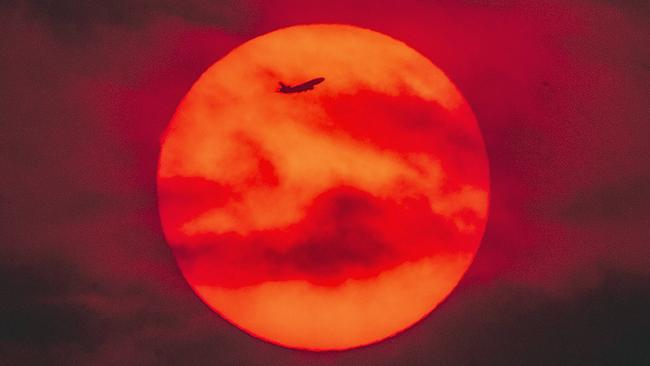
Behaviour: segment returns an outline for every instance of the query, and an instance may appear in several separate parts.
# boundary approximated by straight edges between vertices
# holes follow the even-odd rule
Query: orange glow
[[[233,323],[252,334],[281,345],[317,350],[350,348],[379,341],[413,324],[440,303],[459,281],[477,250],[487,216],[488,192],[487,160],[478,127],[469,106],[448,78],[427,59],[404,44],[379,33],[344,25],[295,26],[263,35],[242,45],[209,68],[194,85],[178,108],[162,141],[158,179],[160,213],[165,234],[190,285],[209,306]],[[309,91],[298,94],[275,93],[278,81],[296,84],[321,76],[326,80]]]
[[[268,282],[257,285],[233,289],[205,286],[197,286],[197,292],[226,318],[272,341],[288,345],[299,345],[312,349],[343,349],[380,340],[409,324],[414,323],[435,306],[450,292],[455,284],[456,273],[465,269],[470,259],[459,257],[442,257],[438,258],[426,258],[413,263],[407,262],[372,279],[360,280],[349,280],[337,287],[319,286],[303,280]]]

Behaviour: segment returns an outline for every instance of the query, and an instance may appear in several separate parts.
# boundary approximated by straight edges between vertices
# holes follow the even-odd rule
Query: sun
[[[304,25],[281,29],[247,41],[210,67],[193,86],[178,107],[162,139],[158,173],[159,208],[165,236],[189,285],[208,306],[238,327],[255,336],[286,347],[316,350],[341,350],[377,342],[406,329],[433,310],[452,291],[472,261],[483,235],[487,214],[489,186],[487,157],[477,122],[466,100],[440,69],[406,44],[374,31],[346,25]],[[286,86],[312,86],[300,92],[278,92],[279,81]]]

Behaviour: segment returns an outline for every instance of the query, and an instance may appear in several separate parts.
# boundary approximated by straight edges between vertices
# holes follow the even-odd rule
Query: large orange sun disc
[[[441,70],[407,45],[377,32],[345,25],[310,25],[285,28],[248,41],[211,66],[192,87],[178,107],[163,138],[158,173],[159,208],[165,236],[188,283],[204,302],[227,320],[254,336],[288,347],[316,350],[346,349],[377,342],[411,326],[434,309],[455,287],[476,253],[486,222],[489,186],[487,157],[476,119],[464,98]],[[293,87],[321,76],[325,81],[301,92],[278,92],[278,81]]]

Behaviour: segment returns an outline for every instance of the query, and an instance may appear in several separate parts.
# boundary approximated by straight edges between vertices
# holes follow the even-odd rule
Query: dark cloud
[[[644,14],[650,13],[650,5],[647,1],[641,0],[600,0],[596,1],[610,6],[614,9],[619,9],[624,11],[628,14],[640,20],[644,19]]]
[[[538,289],[512,284],[491,285],[484,288],[476,287],[461,295],[453,297],[416,330],[424,337],[417,346],[427,348],[426,356],[416,353],[405,355],[405,363],[414,365],[437,364],[474,365],[518,365],[522,364],[539,365],[557,364],[566,365],[579,364],[602,365],[642,365],[650,361],[650,353],[644,345],[650,325],[643,313],[650,300],[650,291],[646,284],[648,277],[603,268],[598,271],[599,279],[593,287],[585,288],[582,283],[574,283],[575,289],[569,297],[553,297]]]
[[[464,253],[468,250],[459,243],[467,242],[451,220],[431,213],[429,203],[425,197],[406,199],[400,202],[376,197],[352,187],[342,186],[328,190],[317,196],[305,211],[305,216],[297,223],[278,229],[257,231],[243,235],[232,233],[195,235],[174,247],[174,251],[188,278],[195,284],[204,284],[237,287],[249,285],[271,280],[304,279],[323,285],[339,284],[350,278],[368,278],[395,267],[406,261],[415,261],[434,252],[438,255]],[[195,178],[188,178],[190,186],[195,187]],[[181,182],[181,178],[175,178],[173,182]],[[231,247],[237,247],[238,251],[231,251]],[[475,245],[474,241],[466,245]],[[204,196],[200,191],[198,197]]]
[[[162,325],[173,320],[172,315],[148,306],[150,290],[117,286],[92,277],[79,268],[75,263],[63,258],[61,253],[52,252],[47,257],[19,258],[14,254],[13,261],[3,260],[0,264],[0,287],[4,295],[0,298],[0,321],[3,325],[0,331],[0,350],[10,359],[20,360],[24,364],[53,362],[62,364],[77,362],[95,353],[118,332],[126,333],[144,328],[153,324]],[[147,306],[147,311],[142,311],[142,306]]]
[[[81,2],[70,0],[57,1],[53,0],[15,0],[10,2],[27,12],[31,16],[53,27],[56,31],[68,36],[86,36],[101,26],[125,26],[130,27],[141,26],[158,16],[164,15],[178,17],[193,23],[218,27],[226,30],[240,32],[251,25],[251,17],[255,16],[252,8],[247,6],[244,1],[226,0],[211,1],[205,0],[191,0],[182,2],[171,0],[154,1],[148,0],[94,0]]]
[[[614,182],[600,186],[585,189],[581,191],[567,203],[560,213],[561,217],[583,224],[598,221],[613,221],[634,222],[640,220],[647,220],[650,214],[650,176],[634,176],[623,182]]]
[[[210,314],[196,299],[192,299],[188,288],[183,289],[186,294],[185,300],[177,301],[170,294],[139,280],[122,281],[99,276],[69,260],[65,253],[52,252],[26,258],[3,250],[4,259],[0,263],[0,289],[3,295],[0,299],[0,352],[3,363],[26,365],[59,364],[179,364],[182,359],[193,360],[192,364],[211,364],[208,360],[198,358],[208,355],[219,360],[230,360],[238,353],[228,354],[225,347],[233,342],[242,342],[243,335],[239,332],[228,329],[234,337],[225,334],[225,322]]]
[[[0,349],[5,363],[26,365],[47,363],[140,364],[172,365],[181,364],[205,365],[231,363],[250,365],[391,365],[402,362],[410,365],[451,364],[463,365],[578,364],[603,365],[646,365],[650,358],[646,343],[650,324],[646,315],[650,300],[647,275],[632,274],[604,267],[597,271],[597,281],[585,288],[577,276],[571,285],[576,289],[567,296],[551,296],[544,291],[515,283],[462,287],[436,311],[409,331],[411,336],[394,338],[382,343],[346,352],[313,353],[290,351],[255,340],[224,324],[194,301],[190,304],[171,300],[162,293],[128,283],[111,283],[93,277],[66,260],[51,256],[12,262],[3,261],[0,267],[2,296],[0,300]]]
[[[103,325],[95,313],[84,304],[72,303],[68,301],[71,295],[93,292],[95,284],[87,280],[72,264],[50,259],[49,260],[35,261],[28,265],[16,263],[2,263],[0,270],[0,287],[4,292],[0,304],[0,311],[3,325],[0,337],[2,343],[13,343],[42,348],[56,347],[65,344],[74,344],[85,350],[92,350],[103,341],[104,333],[98,331]]]
[[[339,281],[349,273],[351,268],[356,266],[370,268],[377,266],[396,254],[392,250],[390,245],[370,226],[368,221],[381,217],[383,208],[370,196],[354,189],[341,188],[317,198],[314,203],[315,217],[306,217],[309,226],[299,237],[294,246],[287,250],[277,250],[267,249],[263,254],[264,261],[269,261],[277,266],[276,271],[287,267],[303,273],[310,273],[322,278],[335,278]]]

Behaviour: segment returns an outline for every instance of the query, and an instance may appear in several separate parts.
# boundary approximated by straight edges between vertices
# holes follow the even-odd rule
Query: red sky
[[[77,363],[298,365],[311,364],[523,364],[621,364],[647,361],[650,356],[640,341],[647,330],[649,259],[648,246],[650,159],[647,149],[649,82],[647,7],[642,1],[542,1],[538,2],[498,1],[385,1],[239,2],[181,1],[53,2],[8,1],[0,5],[0,106],[1,228],[0,283],[9,295],[0,299],[0,316],[7,325],[0,334],[0,352],[21,365],[53,360]],[[406,42],[444,70],[472,106],[482,130],[490,162],[491,198],[487,229],[477,257],[458,289],[439,309],[407,333],[376,345],[345,353],[313,354],[282,349],[252,338],[215,316],[187,287],[162,236],[157,210],[155,180],[160,136],[182,96],[206,68],[236,46],[253,37],[291,24],[314,23],[349,23],[376,30]]]

